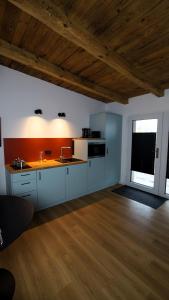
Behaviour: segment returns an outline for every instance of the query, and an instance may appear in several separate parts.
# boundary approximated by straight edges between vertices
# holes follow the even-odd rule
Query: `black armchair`
[[[28,201],[19,197],[13,196],[9,196],[3,195],[5,196],[0,196],[0,251],[4,250],[7,247],[23,233],[27,228],[32,219],[34,211],[33,204]],[[13,275],[7,270],[0,268],[0,299],[7,300],[11,300],[13,297],[15,289],[15,280]]]

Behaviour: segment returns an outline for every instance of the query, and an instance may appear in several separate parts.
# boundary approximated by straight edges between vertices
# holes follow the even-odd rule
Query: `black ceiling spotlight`
[[[42,109],[38,109],[34,110],[34,113],[39,115],[43,114]]]
[[[66,117],[66,113],[64,112],[59,112],[58,115],[58,117],[62,117],[62,118]]]

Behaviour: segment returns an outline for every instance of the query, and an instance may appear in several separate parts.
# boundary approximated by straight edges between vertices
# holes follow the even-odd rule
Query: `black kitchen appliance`
[[[88,158],[100,157],[104,157],[105,155],[105,143],[101,143],[91,142],[92,143],[88,143]]]
[[[82,138],[90,138],[91,136],[91,132],[90,128],[82,128]]]

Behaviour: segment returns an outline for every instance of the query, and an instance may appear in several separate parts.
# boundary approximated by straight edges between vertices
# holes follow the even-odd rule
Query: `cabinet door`
[[[13,195],[26,199],[32,203],[36,211],[37,207],[37,188],[36,175],[36,171],[32,171],[30,172],[24,172],[13,174],[9,174],[8,172],[8,179],[7,184],[8,184],[7,188],[9,192],[9,194]]]
[[[105,165],[106,163],[105,172],[105,186],[109,186],[118,183],[120,179],[121,163],[121,146],[122,124],[122,116],[112,113],[107,113],[103,112],[105,113],[100,113],[92,115],[91,114],[90,121],[90,126],[92,130],[100,130],[102,134],[102,137],[106,138],[106,156]]]
[[[67,200],[75,199],[87,193],[87,163],[84,164],[74,165],[67,167],[66,168],[66,182]]]
[[[104,188],[105,182],[105,158],[93,158],[88,161],[88,192],[93,192],[98,190]]]
[[[101,133],[101,138],[105,138],[106,125],[106,121],[107,115],[105,112],[100,112],[102,113],[92,114],[90,117],[90,127],[93,131],[97,130],[95,131],[100,131]]]
[[[28,181],[36,180],[36,171],[31,171],[29,172],[24,172],[16,173],[11,175],[11,181],[13,182]]]
[[[106,140],[106,166],[105,170],[106,174],[105,178],[106,180],[106,186],[109,186],[118,183],[120,179],[121,161],[121,144],[122,124],[122,119],[120,115],[112,114],[107,114],[106,125],[106,134],[105,132]]]
[[[17,195],[20,197],[24,199],[26,199],[31,202],[34,206],[35,211],[36,210],[38,209],[37,202],[37,191],[35,190],[30,192],[29,192],[21,194],[22,195]]]
[[[39,171],[37,171],[37,180],[38,200],[38,205],[39,209],[50,207],[65,201],[66,195],[65,173],[65,167],[60,167],[58,168],[51,168]]]
[[[36,180],[26,180],[24,181],[12,182],[12,194],[17,195],[29,192],[35,190],[36,190]]]

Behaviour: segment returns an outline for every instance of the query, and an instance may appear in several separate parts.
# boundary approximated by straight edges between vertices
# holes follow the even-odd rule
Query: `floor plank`
[[[169,288],[168,284],[169,274],[169,200],[156,210],[116,194],[107,189],[37,213],[31,226],[24,234],[7,249],[0,254],[0,266],[8,269],[14,274],[16,281],[16,289],[14,300],[52,300],[56,299],[63,300],[110,300],[123,299],[150,300],[169,299]]]

